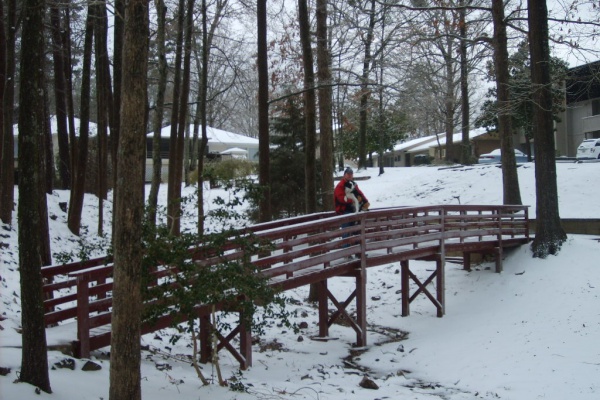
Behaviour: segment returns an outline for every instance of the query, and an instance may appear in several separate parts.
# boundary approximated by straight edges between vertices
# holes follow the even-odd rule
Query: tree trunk
[[[108,97],[110,82],[107,72],[108,65],[107,48],[106,44],[107,38],[106,4],[103,0],[96,3],[94,8],[95,12],[95,24],[94,31],[95,43],[96,77],[97,115],[97,138],[98,142],[97,149],[97,172],[98,176],[97,183],[97,193],[99,204],[98,235],[103,237],[104,231],[104,222],[103,201],[107,198],[108,184],[108,144],[107,133],[108,127],[109,101]]]
[[[298,13],[300,37],[303,57],[304,77],[304,100],[306,137],[305,148],[305,190],[306,212],[308,214],[317,212],[316,177],[316,105],[314,85],[314,77],[312,47],[310,35],[310,22],[308,12],[307,0],[298,0]]]
[[[207,97],[208,75],[209,49],[210,49],[207,28],[207,9],[206,0],[202,0],[202,66],[200,87],[199,94],[199,112],[201,119],[201,124],[202,136],[198,148],[198,160],[197,164],[198,172],[198,219],[197,224],[198,234],[202,235],[204,231],[204,204],[203,200],[204,196],[203,178],[204,156],[208,140],[207,135]]]
[[[535,156],[536,197],[536,229],[535,238],[532,244],[533,256],[543,258],[550,254],[557,254],[566,238],[566,234],[561,225],[559,212],[556,175],[555,152],[552,112],[552,98],[550,72],[550,57],[548,39],[548,12],[545,0],[528,0],[529,41],[531,61],[531,76],[533,87],[533,129]]]
[[[158,61],[158,70],[159,76],[154,114],[153,127],[153,152],[152,156],[153,162],[153,169],[151,186],[148,201],[149,208],[148,221],[151,225],[155,225],[158,201],[158,196],[161,180],[162,161],[161,148],[161,134],[164,111],[165,94],[168,74],[168,66],[166,58],[165,33],[166,31],[166,16],[167,8],[163,0],[155,0],[155,6],[157,10],[157,36],[156,41]]]
[[[371,65],[371,47],[373,42],[375,22],[375,14],[376,0],[371,0],[371,8],[369,14],[369,22],[364,43],[365,46],[361,82],[360,108],[359,113],[359,132],[358,155],[358,167],[359,169],[367,167],[367,158],[366,140],[367,128],[368,106],[368,100],[370,96],[369,81],[369,76]]]
[[[181,196],[181,181],[177,181],[177,175],[176,168],[179,163],[178,159],[182,157],[178,152],[178,143],[179,135],[183,136],[183,132],[178,132],[178,126],[179,108],[181,85],[181,71],[183,52],[183,44],[185,13],[185,0],[180,0],[178,8],[178,29],[176,43],[175,71],[174,73],[171,115],[171,128],[170,137],[169,160],[167,204],[167,225],[171,232],[175,233],[179,233],[179,219],[181,211],[179,204],[179,200]]]
[[[118,175],[114,219],[120,223],[115,224],[114,251],[114,278],[109,400],[141,400],[141,375],[140,371],[141,359],[140,336],[142,305],[142,272],[143,250],[142,240],[144,205],[144,185],[147,85],[148,44],[149,38],[149,17],[147,0],[130,0],[126,7],[123,58],[123,75],[120,142],[118,148],[117,167]]]
[[[40,197],[45,197],[45,193],[42,189],[40,161],[41,153],[40,145],[42,141],[44,128],[44,16],[45,4],[44,0],[26,0],[23,5],[23,28],[21,42],[22,48],[20,72],[21,82],[20,86],[19,129],[19,165],[20,173],[18,214],[19,232],[18,238],[19,246],[19,259],[21,290],[22,330],[22,356],[20,380],[38,387],[46,392],[51,393],[48,369],[47,347],[45,333],[41,267],[41,254],[40,241],[31,239],[39,236],[41,229],[41,206]]]
[[[71,184],[71,162],[69,144],[69,136],[67,122],[67,111],[65,65],[65,50],[62,45],[62,38],[61,34],[62,24],[60,18],[59,3],[55,0],[51,0],[50,15],[51,27],[54,80],[55,110],[57,125],[57,132],[59,156],[58,168],[60,187],[62,189],[69,189]]]
[[[12,214],[14,206],[14,141],[13,126],[15,66],[16,14],[16,0],[8,0],[6,10],[6,40],[0,45],[5,51],[5,70],[2,106],[2,130],[0,150],[0,157],[1,161],[0,170],[0,219],[7,224],[12,224]]]
[[[257,0],[257,59],[258,81],[258,114],[259,158],[259,182],[262,192],[262,196],[259,203],[259,222],[267,222],[271,220],[270,161],[269,152],[269,127],[268,114],[269,110],[268,99],[268,65],[267,42],[267,19],[266,0]]]
[[[503,204],[507,204],[522,205],[519,186],[512,132],[512,123],[510,93],[506,24],[504,13],[504,5],[502,0],[492,0],[492,14],[494,25],[494,62],[496,75],[498,128],[499,134],[501,141],[501,159],[503,183]]]
[[[184,167],[184,161],[186,142],[186,134],[189,132],[188,127],[188,105],[190,80],[192,40],[194,25],[193,11],[194,5],[194,0],[188,0],[186,13],[185,34],[183,69],[180,99],[180,104],[178,122],[177,156],[176,175],[176,182],[179,182],[179,189],[183,180],[182,174]],[[174,232],[180,233],[180,219],[178,218],[174,223]],[[177,198],[179,201],[181,194]]]
[[[7,81],[6,76],[7,64],[6,66],[7,48],[4,19],[4,1],[0,0],[0,93],[3,95],[0,98],[0,204],[3,200],[3,192],[5,191],[14,190],[14,188],[8,187],[4,187],[5,184],[3,171],[6,166],[5,158],[3,154],[3,149],[5,140],[5,129],[4,119],[5,115],[4,108],[4,104],[2,100],[4,95]],[[12,218],[12,206],[9,213],[11,214],[6,223],[10,225]],[[4,221],[4,213],[0,209],[0,220]],[[13,164],[11,159],[9,164]],[[10,157],[6,157],[7,161]],[[4,208],[1,205],[0,208]]]
[[[114,5],[115,13],[113,35],[113,69],[113,90],[110,96],[112,98],[109,102],[110,110],[110,125],[111,155],[113,168],[112,175],[113,199],[116,194],[117,165],[116,158],[118,151],[118,147],[120,132],[120,112],[121,98],[123,46],[124,24],[125,0],[115,0]],[[113,234],[114,232],[114,220],[113,222]],[[110,76],[106,79],[110,80]]]
[[[460,77],[462,114],[461,119],[462,131],[462,137],[460,161],[462,165],[471,164],[470,128],[470,116],[469,89],[468,81],[469,77],[468,66],[467,47],[467,43],[466,6],[471,1],[465,0],[461,0],[461,8],[459,12],[460,48]]]
[[[333,168],[334,164],[333,153],[332,112],[332,95],[330,61],[330,53],[328,47],[327,22],[327,0],[317,0],[316,5],[316,12],[317,60],[317,64],[318,68],[317,73],[318,82],[320,87],[318,92],[320,139],[319,143],[322,175],[321,179],[322,207],[324,211],[334,211],[334,200],[333,191],[334,187],[333,174]]]
[[[76,235],[80,235],[81,220],[85,191],[85,185],[87,166],[89,134],[90,101],[91,77],[91,66],[94,24],[93,19],[93,5],[88,5],[88,14],[86,18],[82,74],[80,108],[80,127],[79,138],[77,141],[77,162],[73,171],[75,177],[70,196],[68,215],[68,226],[71,232]]]
[[[446,85],[445,90],[445,99],[444,104],[445,108],[444,115],[444,121],[446,137],[446,149],[445,160],[448,162],[454,162],[456,157],[455,156],[453,136],[454,132],[455,100],[454,92],[455,90],[455,83],[453,69],[454,62],[453,45],[453,39],[450,37],[446,37],[446,44],[447,48],[444,54],[445,80]]]

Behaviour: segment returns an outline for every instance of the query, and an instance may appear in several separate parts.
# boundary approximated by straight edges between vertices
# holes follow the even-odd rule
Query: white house
[[[258,161],[258,139],[227,131],[211,127],[207,127],[207,135],[208,139],[207,150],[207,154],[246,159],[250,161]],[[162,128],[161,133],[161,142],[162,174],[162,180],[166,181],[168,177],[168,163],[170,143],[171,125]],[[146,180],[150,182],[152,171],[152,150],[153,138],[154,132],[149,132],[147,136]],[[193,126],[191,123],[188,128],[191,136],[191,132],[193,132]]]

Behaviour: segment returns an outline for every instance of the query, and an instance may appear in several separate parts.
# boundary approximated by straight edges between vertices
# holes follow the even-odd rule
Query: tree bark
[[[62,45],[62,38],[61,33],[62,25],[60,17],[59,5],[57,0],[51,0],[50,13],[54,79],[55,116],[57,123],[57,132],[59,156],[58,168],[60,187],[62,189],[69,189],[71,186],[71,159],[69,145],[69,135],[67,121],[67,102],[66,98],[67,94],[65,71],[65,50]]]
[[[20,71],[21,83],[20,87],[19,130],[19,165],[20,173],[18,214],[19,228],[19,262],[21,287],[22,335],[22,356],[20,380],[31,384],[48,393],[52,392],[49,379],[47,349],[45,331],[41,267],[41,250],[40,241],[30,239],[37,237],[42,229],[41,224],[41,206],[40,197],[45,197],[45,193],[42,189],[40,161],[41,153],[40,145],[42,141],[44,129],[44,16],[45,4],[44,0],[26,0],[23,5],[23,16],[22,49]]]
[[[68,226],[71,232],[76,235],[80,235],[81,220],[85,191],[85,185],[87,166],[89,134],[90,102],[91,76],[91,65],[93,41],[93,34],[94,26],[92,5],[88,5],[88,13],[86,19],[84,42],[80,106],[80,127],[79,138],[77,141],[77,151],[72,153],[77,154],[77,162],[73,171],[75,177],[70,195],[68,214]]]
[[[118,148],[117,167],[118,175],[114,219],[120,223],[115,224],[114,253],[115,273],[114,278],[109,400],[141,400],[141,376],[140,369],[141,361],[140,334],[142,307],[142,272],[143,250],[142,240],[144,204],[144,185],[147,89],[147,76],[149,25],[148,0],[130,0],[126,5],[123,57],[123,77],[121,115],[121,134]]]
[[[333,174],[334,161],[333,156],[332,110],[332,92],[331,83],[330,54],[328,46],[327,23],[327,17],[328,13],[326,0],[317,0],[316,5],[316,12],[317,60],[317,76],[320,87],[318,91],[319,116],[320,138],[319,145],[320,151],[322,176],[321,180],[322,206],[324,211],[334,211],[334,200],[333,191],[334,187]]]
[[[179,135],[183,136],[183,132],[178,132],[178,122],[180,102],[181,80],[181,72],[183,52],[184,23],[185,19],[185,0],[180,0],[178,8],[178,27],[176,43],[176,51],[174,71],[173,90],[173,100],[170,119],[171,125],[170,140],[169,159],[167,205],[167,225],[171,232],[175,233],[179,233],[179,220],[181,211],[179,201],[181,194],[181,181],[177,181],[177,174],[176,170],[179,160],[183,157],[178,152],[178,147]]]
[[[166,48],[165,44],[166,28],[166,16],[167,8],[163,0],[155,0],[155,5],[157,12],[157,36],[156,41],[158,60],[158,69],[159,77],[153,123],[153,152],[152,156],[153,162],[153,166],[152,179],[148,201],[149,208],[148,221],[151,225],[155,225],[158,202],[158,196],[161,180],[162,161],[161,148],[161,135],[164,110],[165,95],[168,75],[168,66],[166,58]]]
[[[16,0],[8,0],[6,10],[6,38],[0,46],[5,49],[5,70],[2,106],[2,128],[0,157],[1,161],[0,170],[0,219],[7,224],[12,224],[12,214],[14,206],[14,139],[13,126],[15,65],[15,49],[16,33],[17,29],[16,24]]]
[[[461,9],[459,11],[460,50],[460,78],[462,114],[461,117],[462,132],[461,151],[460,161],[462,165],[471,164],[471,160],[470,129],[470,114],[469,91],[469,86],[468,82],[469,76],[467,49],[467,41],[466,6],[471,2],[467,0],[460,0]]]
[[[262,196],[259,202],[259,222],[267,222],[271,220],[270,160],[269,153],[269,127],[268,114],[269,110],[268,99],[268,92],[269,88],[268,77],[267,31],[266,0],[257,0],[257,59],[258,81],[258,120],[259,154],[259,185],[261,186]]]
[[[531,61],[531,75],[533,87],[533,127],[535,159],[536,195],[536,233],[532,246],[533,256],[543,258],[550,254],[557,254],[566,238],[566,234],[561,225],[559,212],[556,173],[555,148],[552,113],[552,98],[550,72],[550,57],[548,39],[548,12],[545,0],[528,0],[529,41]]]
[[[501,141],[501,160],[503,183],[503,204],[509,204],[520,205],[522,204],[518,179],[512,132],[512,125],[510,92],[506,24],[504,13],[504,4],[502,0],[492,0],[492,14],[494,26],[494,61],[496,77],[498,128],[499,134]]]
[[[371,0],[371,8],[369,12],[369,23],[364,41],[365,48],[364,52],[363,65],[361,79],[361,92],[360,99],[359,122],[358,164],[359,169],[367,167],[367,159],[366,140],[367,128],[368,106],[368,101],[371,93],[369,87],[369,77],[372,59],[371,48],[374,36],[376,0]]]
[[[316,177],[316,103],[314,85],[314,73],[312,49],[310,34],[310,22],[308,12],[307,0],[298,0],[298,13],[300,37],[303,58],[304,76],[304,99],[306,139],[305,144],[305,189],[306,213],[311,214],[317,212]]]

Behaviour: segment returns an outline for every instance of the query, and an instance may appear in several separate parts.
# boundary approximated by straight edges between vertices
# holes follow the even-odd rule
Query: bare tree
[[[40,161],[42,140],[44,128],[44,20],[45,0],[26,0],[23,4],[23,17],[22,48],[20,68],[21,83],[19,96],[20,100],[19,115],[19,163],[20,173],[18,214],[19,228],[19,262],[21,281],[22,338],[22,356],[20,380],[36,386],[48,393],[52,393],[48,371],[48,362],[45,329],[41,270],[42,262],[40,241],[31,239],[38,237],[42,229],[41,219],[43,215],[40,197],[45,198],[45,193],[42,189]]]
[[[153,142],[152,151],[153,167],[152,178],[148,201],[149,211],[148,222],[153,225],[156,223],[156,216],[158,201],[158,196],[161,180],[162,159],[161,152],[161,135],[164,112],[165,94],[167,84],[168,70],[165,41],[166,35],[166,17],[167,9],[164,0],[155,0],[155,4],[157,15],[157,26],[156,41],[158,61],[158,80],[152,127],[153,127]]]
[[[298,0],[298,15],[300,30],[300,41],[302,46],[302,50],[304,71],[304,109],[306,136],[305,147],[305,190],[306,212],[308,214],[317,212],[316,199],[316,124],[316,102],[314,84],[314,70],[310,29],[310,22],[308,11],[307,0]]]
[[[531,60],[531,77],[534,90],[533,95],[533,109],[534,121],[533,126],[535,158],[536,194],[536,234],[532,246],[533,256],[543,258],[550,254],[557,254],[566,238],[566,234],[561,225],[559,214],[555,158],[554,151],[555,147],[552,112],[552,99],[550,69],[550,55],[548,37],[548,12],[545,0],[528,0],[529,41]]]
[[[54,72],[54,93],[55,115],[57,123],[57,132],[59,156],[58,168],[60,185],[63,190],[71,187],[71,158],[69,146],[69,136],[67,118],[68,114],[67,105],[67,80],[65,75],[66,63],[66,50],[63,46],[63,41],[61,33],[63,29],[63,23],[60,17],[60,5],[57,0],[52,0],[50,4],[50,16],[51,26],[52,48]]]
[[[503,200],[504,204],[514,204],[518,205],[522,204],[521,199],[514,151],[513,136],[511,124],[511,101],[510,97],[507,41],[506,24],[504,12],[504,4],[503,0],[492,0],[492,14],[494,26],[494,60],[496,79],[496,84],[498,111],[498,130],[501,141],[503,188]]]
[[[318,82],[320,87],[318,91],[319,117],[320,139],[319,144],[321,163],[322,178],[321,195],[323,210],[330,211],[334,211],[334,200],[333,191],[334,187],[333,176],[333,168],[334,164],[333,155],[332,109],[332,104],[331,71],[330,67],[331,61],[331,55],[329,49],[327,22],[328,13],[326,0],[317,0],[316,5],[316,18],[317,64],[318,68],[317,73]]]
[[[7,224],[12,224],[12,214],[14,206],[14,156],[13,115],[14,110],[15,72],[16,59],[15,48],[17,29],[16,6],[16,0],[7,0],[6,5],[6,26],[2,26],[2,33],[6,32],[6,37],[0,45],[0,53],[3,57],[3,70],[4,74],[3,78],[2,119],[0,153],[0,219]],[[1,4],[2,12],[4,11],[4,3],[2,0]]]
[[[91,76],[91,65],[93,41],[93,34],[94,26],[92,5],[88,5],[88,13],[86,18],[84,42],[80,104],[80,127],[79,138],[76,145],[77,151],[72,153],[78,157],[73,169],[74,179],[70,195],[68,214],[68,227],[72,233],[79,235],[80,231],[85,189],[85,185],[87,166],[89,134],[90,104]]]
[[[258,81],[258,124],[259,146],[259,184],[262,190],[262,196],[259,202],[259,222],[266,222],[271,220],[270,170],[269,151],[269,118],[268,114],[269,110],[268,97],[269,90],[268,83],[268,65],[267,42],[267,19],[266,0],[257,0],[257,59]]]
[[[179,232],[179,219],[181,210],[178,202],[181,196],[181,180],[177,181],[177,170],[178,160],[183,159],[183,132],[179,132],[178,127],[179,110],[180,106],[181,80],[181,74],[183,50],[185,11],[185,0],[180,0],[178,5],[176,50],[174,71],[173,88],[173,99],[171,111],[171,126],[170,139],[167,199],[168,199],[167,210],[167,224],[170,230],[175,233]]]
[[[121,112],[121,130],[117,168],[118,174],[114,219],[119,222],[115,226],[114,249],[114,260],[115,268],[114,277],[109,400],[141,400],[141,375],[140,332],[142,308],[142,264],[143,254],[141,222],[144,214],[144,182],[146,119],[149,23],[148,0],[129,0],[126,5],[123,56],[123,78]]]

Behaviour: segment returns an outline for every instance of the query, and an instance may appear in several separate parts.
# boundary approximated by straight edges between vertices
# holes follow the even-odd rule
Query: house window
[[[592,100],[592,116],[599,115],[600,113],[600,99],[594,99],[596,100]]]

